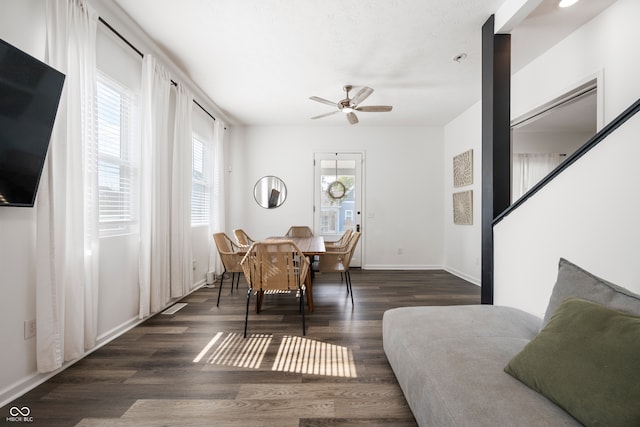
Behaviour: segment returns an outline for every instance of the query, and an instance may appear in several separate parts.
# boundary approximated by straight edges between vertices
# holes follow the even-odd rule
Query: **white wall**
[[[638,245],[640,234],[637,219],[640,202],[637,188],[636,161],[640,154],[637,142],[640,131],[636,117],[633,123],[618,131],[613,138],[600,144],[520,208],[506,218],[495,227],[495,304],[516,306],[538,315],[543,315],[556,276],[558,258],[562,256],[602,277],[640,292],[640,273],[636,267],[640,252]],[[640,28],[636,22],[640,12],[640,3],[636,0],[620,0],[519,72],[512,78],[512,117],[516,117],[554,98],[575,83],[602,70],[604,77],[603,91],[605,124],[611,120],[640,97],[640,55],[629,54],[637,51],[636,43],[640,38]]]
[[[35,338],[24,340],[23,321],[35,319],[35,210],[30,208],[0,207],[0,234],[1,238],[0,251],[0,299],[2,306],[0,313],[0,340],[3,344],[2,359],[0,366],[0,399],[4,389],[35,372]],[[39,0],[7,0],[2,3],[3,13],[0,14],[0,38],[41,60],[44,58],[45,23],[44,3]],[[25,23],[29,29],[25,30]]]
[[[444,155],[443,160],[444,172],[444,265],[447,270],[474,283],[479,285],[481,280],[481,212],[482,186],[481,180],[482,174],[481,167],[482,161],[481,114],[481,102],[478,102],[444,127]],[[453,187],[453,157],[473,148],[473,185],[458,188]],[[469,189],[473,191],[473,225],[457,225],[453,223],[453,211],[452,194],[459,191],[465,191]]]
[[[363,268],[376,269],[411,269],[442,268],[443,234],[442,230],[443,212],[443,136],[441,128],[417,127],[389,128],[345,125],[333,127],[254,127],[234,128],[231,140],[230,204],[227,221],[228,233],[235,228],[242,228],[256,239],[283,234],[292,225],[313,225],[313,152],[363,152],[365,156],[364,183],[363,230],[362,245],[364,252]],[[285,180],[289,195],[283,206],[277,209],[267,210],[258,206],[253,199],[253,185],[263,175],[275,175]],[[367,212],[375,213],[374,218],[367,218]],[[400,247],[404,249],[404,254],[397,254]]]

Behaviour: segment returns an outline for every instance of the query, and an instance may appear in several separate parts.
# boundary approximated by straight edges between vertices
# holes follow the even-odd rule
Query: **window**
[[[354,211],[352,210],[345,210],[344,215],[345,224],[347,224],[352,225],[354,221]]]
[[[210,184],[210,162],[208,161],[209,151],[207,142],[200,136],[194,134],[192,141],[192,184],[191,207],[191,221],[192,225],[205,225],[209,224]]]
[[[96,92],[97,104],[98,188],[98,199],[100,236],[108,235],[132,233],[137,231],[137,192],[138,188],[137,175],[138,165],[136,151],[139,147],[139,140],[134,135],[132,123],[132,114],[135,104],[135,97],[129,89],[111,79],[103,73],[98,72]]]

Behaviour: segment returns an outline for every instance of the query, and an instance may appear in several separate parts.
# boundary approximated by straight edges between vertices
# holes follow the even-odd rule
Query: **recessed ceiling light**
[[[580,0],[560,0],[559,4],[559,7],[564,8],[569,7],[573,5],[579,1]]]

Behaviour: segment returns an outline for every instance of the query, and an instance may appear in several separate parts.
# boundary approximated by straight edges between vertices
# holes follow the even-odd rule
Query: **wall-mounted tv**
[[[65,78],[64,74],[0,39],[0,206],[17,206],[30,207],[34,204],[40,178],[44,164]]]

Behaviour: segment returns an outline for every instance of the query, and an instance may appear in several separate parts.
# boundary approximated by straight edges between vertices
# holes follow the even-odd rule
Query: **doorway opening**
[[[561,96],[511,122],[511,204],[517,200],[559,165],[570,155],[593,137],[601,126],[600,100],[598,94],[598,79],[594,78]]]
[[[355,231],[361,231],[362,205],[362,173],[363,153],[315,153],[314,158],[315,171],[314,186],[314,234],[323,236],[326,241],[336,241],[348,229]],[[362,264],[362,248],[364,239],[361,239],[351,260],[351,266],[359,268]]]

